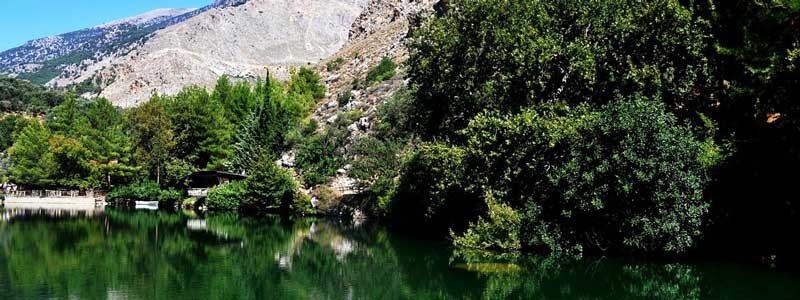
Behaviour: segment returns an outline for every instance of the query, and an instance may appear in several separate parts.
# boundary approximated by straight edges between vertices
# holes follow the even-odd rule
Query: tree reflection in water
[[[715,262],[686,264],[610,260],[559,261],[553,258],[504,256],[465,252],[453,253],[443,244],[392,234],[381,226],[369,224],[359,226],[328,219],[291,219],[272,216],[245,217],[235,214],[213,214],[202,217],[181,213],[107,210],[102,214],[37,214],[15,211],[12,217],[0,220],[0,299],[381,299],[753,299],[800,299],[797,276],[752,267]]]

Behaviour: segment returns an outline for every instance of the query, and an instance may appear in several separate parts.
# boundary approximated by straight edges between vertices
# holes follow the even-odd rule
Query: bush
[[[334,176],[341,165],[342,155],[339,151],[339,147],[342,143],[347,133],[337,128],[329,128],[323,133],[313,135],[299,145],[295,160],[296,166],[301,170],[304,181],[307,186],[314,186],[326,182],[328,178]],[[343,119],[340,115],[339,119]]]
[[[366,77],[365,84],[367,86],[390,79],[396,75],[396,70],[397,66],[392,59],[388,57],[384,57],[378,65],[374,67],[369,70]]]
[[[228,211],[236,210],[240,209],[242,203],[247,202],[249,191],[249,187],[246,181],[235,181],[230,183],[218,186],[213,188],[208,191],[208,195],[206,199],[206,204],[209,210]]]
[[[291,207],[291,211],[300,214],[310,214],[315,212],[314,208],[311,201],[311,197],[307,195],[302,195],[298,194],[294,199],[293,203]]]
[[[354,96],[351,89],[349,89],[337,95],[337,100],[339,107],[343,107],[347,105],[353,98]]]
[[[163,190],[159,193],[158,200],[159,202],[164,203],[177,203],[183,199],[184,193],[183,191],[171,189],[167,189],[169,190]]]
[[[260,209],[277,208],[287,211],[291,209],[296,195],[298,191],[298,185],[290,172],[269,159],[265,157],[258,162],[253,172],[247,180],[251,195],[247,198],[246,205]]]
[[[459,236],[452,232],[451,233],[455,246],[465,248],[499,250],[517,250],[521,249],[520,233],[523,215],[507,205],[490,200],[487,204],[488,208],[488,213],[486,217],[480,217],[463,235]]]
[[[705,189],[709,182],[708,170],[718,162],[708,162],[707,158],[720,156],[707,153],[720,148],[707,146],[711,141],[704,142],[697,139],[689,127],[679,125],[673,115],[665,111],[664,105],[658,102],[637,99],[612,102],[604,107],[591,127],[585,129],[569,147],[570,160],[552,173],[551,182],[559,188],[561,195],[558,200],[574,210],[574,218],[580,225],[575,232],[588,232],[589,240],[583,240],[584,248],[616,249],[626,251],[645,251],[684,252],[690,248],[698,234],[709,205],[704,196]]]
[[[710,147],[695,137],[689,127],[679,125],[673,115],[665,110],[664,105],[653,101],[635,99],[615,101],[594,112],[584,107],[569,111],[543,107],[539,111],[529,110],[514,116],[486,115],[478,116],[464,133],[468,138],[465,162],[472,191],[518,211],[524,215],[519,237],[523,248],[573,254],[583,251],[614,252],[682,252],[688,249],[699,232],[708,204],[702,196],[708,181],[708,157],[719,157],[705,152],[717,151],[718,147]],[[477,239],[491,229],[491,218],[479,222],[462,238],[462,244],[502,246],[515,243]]]
[[[175,203],[181,200],[184,194],[183,191],[171,189],[162,189],[157,183],[148,180],[144,180],[129,185],[116,187],[106,196],[106,200],[110,202],[129,201],[158,201],[162,203]]]
[[[401,138],[406,137],[413,133],[417,129],[414,123],[415,117],[412,115],[414,111],[414,91],[407,89],[402,89],[395,93],[389,100],[378,106],[377,111],[378,120],[377,125],[377,130],[380,136],[387,138]]]
[[[339,207],[342,196],[339,192],[326,185],[318,187],[315,191],[315,195],[318,201],[317,208],[319,212],[326,213],[333,213],[335,209]]]
[[[341,67],[345,62],[344,58],[340,57],[330,61],[326,64],[326,68],[328,72],[336,71],[337,70],[341,68]]]

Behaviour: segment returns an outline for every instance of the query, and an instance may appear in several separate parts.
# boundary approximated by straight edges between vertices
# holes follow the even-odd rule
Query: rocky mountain
[[[421,20],[434,13],[437,0],[372,0],[351,27],[348,43],[339,51],[318,65],[317,70],[324,79],[329,91],[312,117],[322,124],[332,123],[337,114],[353,110],[363,110],[368,121],[374,116],[376,107],[406,85],[402,66],[409,56],[404,43]],[[363,80],[370,68],[375,66],[385,57],[389,57],[402,67],[394,78],[367,88],[354,87],[352,83],[356,80]],[[341,107],[338,104],[338,95],[348,91],[352,92],[353,96],[348,104]],[[327,68],[327,63],[332,61],[341,61],[342,65],[332,71]],[[353,127],[356,134],[367,132],[369,122],[364,122],[366,128]]]
[[[403,42],[419,17],[432,11],[434,0],[216,0],[212,5],[199,9],[161,9],[79,31],[32,41],[20,47],[0,53],[0,73],[60,88],[70,88],[87,97],[102,96],[123,107],[134,106],[149,98],[152,93],[173,94],[188,85],[211,87],[219,76],[227,75],[235,79],[250,80],[270,74],[285,79],[290,68],[300,65],[315,65],[325,78],[331,92],[314,117],[324,121],[341,110],[327,103],[335,100],[337,94],[349,87],[353,79],[361,77],[383,57],[391,57],[401,64],[407,56]],[[350,109],[361,106],[366,111],[405,84],[399,77],[361,92],[357,91]],[[345,62],[339,70],[325,70],[325,62],[340,58]]]
[[[192,8],[186,9],[160,9],[145,13],[141,15],[114,21],[101,25],[77,31],[30,41],[23,45],[0,53],[0,74],[16,77],[43,84],[55,77],[70,66],[77,65],[86,60],[95,60],[128,47],[132,44],[142,40],[149,34],[158,30],[185,20],[196,14],[199,10]]]
[[[102,87],[98,95],[111,99],[116,104],[124,107],[133,106],[149,98],[153,93],[174,94],[189,85],[212,86],[221,75],[227,75],[235,79],[251,80],[271,73],[280,78],[286,78],[290,67],[315,63],[334,54],[346,44],[352,24],[367,4],[367,0],[250,0],[245,2],[239,1],[224,1],[219,6],[200,13],[188,20],[156,32],[145,42],[128,52],[109,56],[86,67],[78,73],[64,73],[49,84],[56,86],[64,86],[88,81],[99,82]]]

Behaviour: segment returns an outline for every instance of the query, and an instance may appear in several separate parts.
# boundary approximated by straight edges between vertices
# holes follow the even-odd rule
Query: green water
[[[533,257],[504,259],[476,254],[456,255],[443,244],[394,234],[377,225],[349,224],[323,219],[283,219],[276,217],[243,217],[233,214],[208,215],[201,218],[190,214],[107,209],[89,214],[49,211],[12,210],[0,211],[0,300],[29,299],[446,299],[800,299],[800,278],[798,274],[778,272],[763,267],[721,262],[655,262],[587,259],[569,263]]]

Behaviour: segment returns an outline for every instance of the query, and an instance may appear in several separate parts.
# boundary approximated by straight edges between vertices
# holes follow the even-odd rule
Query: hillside
[[[0,74],[28,80],[42,84],[46,83],[63,72],[68,72],[87,62],[98,60],[113,53],[119,52],[144,39],[151,33],[168,26],[186,20],[199,11],[193,8],[182,8],[180,9],[160,9],[148,12],[140,15],[113,21],[94,27],[72,32],[30,41],[21,46],[0,53]]]
[[[111,99],[115,104],[126,107],[135,105],[149,98],[153,92],[172,94],[189,85],[211,86],[219,76],[226,75],[240,79],[253,79],[266,76],[270,68],[277,77],[285,78],[289,67],[314,63],[333,54],[346,43],[351,25],[364,6],[365,0],[292,1],[280,0],[251,0],[243,4],[210,9],[184,22],[157,32],[147,41],[128,54],[116,55],[87,66],[86,70],[73,76],[61,76],[50,84],[60,86],[78,83],[98,77],[107,85],[99,95]]]

